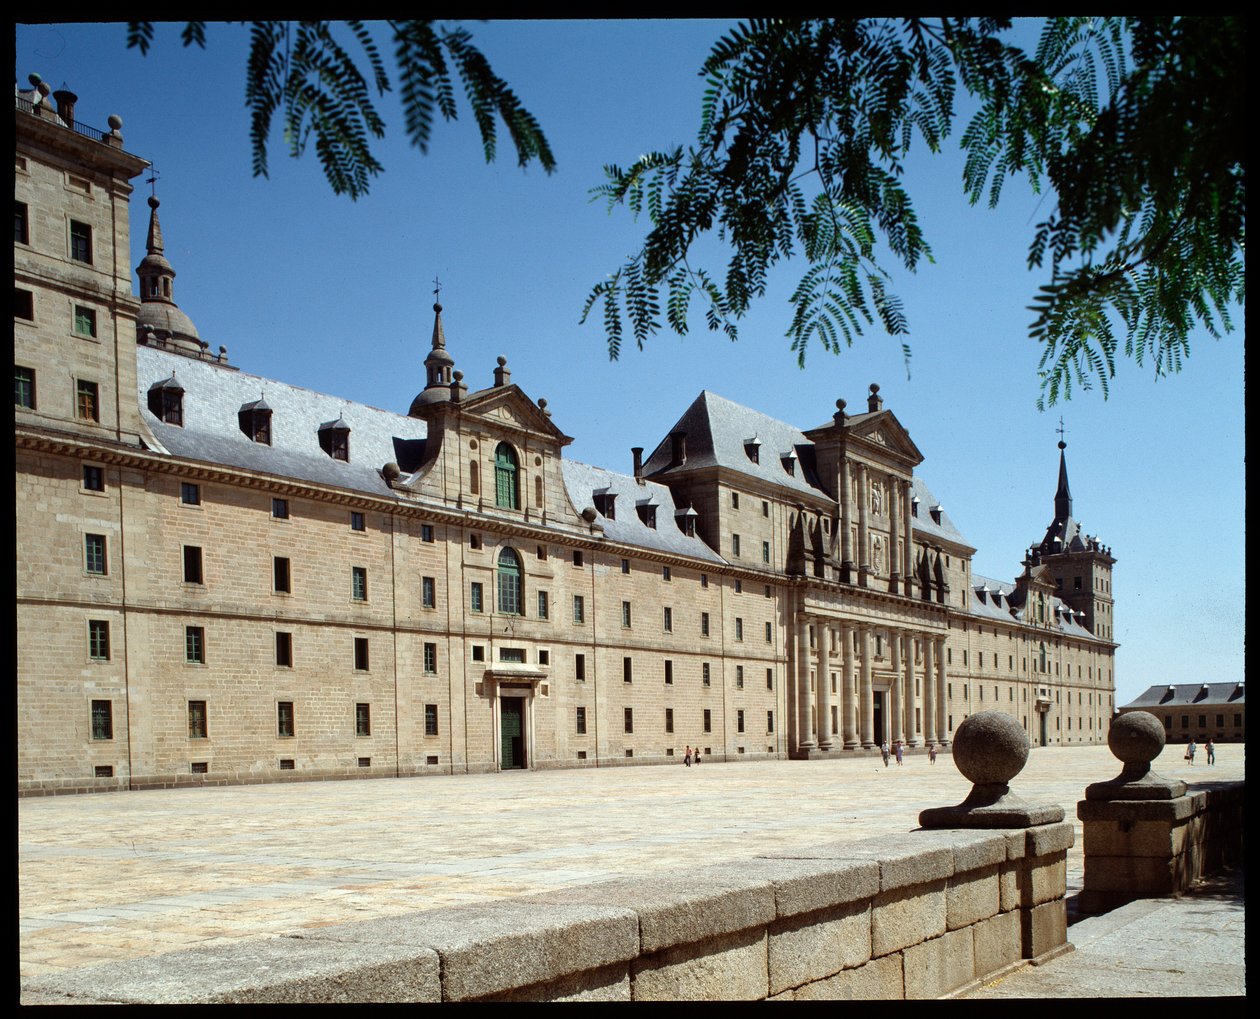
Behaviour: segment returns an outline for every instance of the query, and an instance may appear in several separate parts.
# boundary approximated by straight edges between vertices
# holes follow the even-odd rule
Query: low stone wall
[[[1198,880],[1242,860],[1245,828],[1245,782],[1198,783],[1182,795],[1160,800],[1082,800],[1078,805],[1078,816],[1083,823],[1084,879],[1078,907],[1084,912],[1103,912],[1138,898],[1180,894]]]
[[[1061,822],[1014,830],[923,830],[855,843],[833,843],[662,876],[618,880],[471,906],[428,911],[94,967],[36,981],[23,989],[23,1002],[367,1002],[476,1000],[628,1000],[936,998],[990,977],[1026,959],[1043,959],[1066,949],[1065,856],[1073,841],[1073,824]]]

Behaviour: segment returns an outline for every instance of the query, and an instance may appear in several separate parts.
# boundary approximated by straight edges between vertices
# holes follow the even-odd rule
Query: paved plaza
[[[971,787],[944,753],[934,766],[918,753],[885,769],[878,755],[844,760],[633,767],[354,781],[297,783],[23,799],[19,801],[20,972],[23,980],[95,964],[177,951],[185,948],[511,896],[624,876],[713,864],[827,840],[858,840],[914,829],[920,809],[960,802]],[[1029,802],[1058,802],[1072,820],[1086,784],[1116,776],[1120,766],[1105,747],[1036,748],[1011,788]],[[1245,777],[1244,746],[1221,745],[1215,768],[1184,763],[1178,747],[1168,747],[1153,766],[1160,775],[1189,781]],[[1080,824],[1068,858],[1068,895],[1080,890],[1082,875]]]

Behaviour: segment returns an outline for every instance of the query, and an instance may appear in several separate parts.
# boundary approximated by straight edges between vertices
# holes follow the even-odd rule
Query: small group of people
[[[904,749],[904,745],[901,740],[896,741],[895,746],[891,751],[887,739],[881,744],[881,749],[883,761],[885,767],[889,766],[891,754],[895,752],[896,761],[899,766],[903,765]]]
[[[1185,754],[1185,759],[1193,766],[1197,750],[1197,744],[1192,737],[1188,742]],[[1213,740],[1209,738],[1204,746],[1208,765],[1214,765],[1215,761],[1215,749]]]
[[[694,763],[698,766],[701,762],[702,758],[701,749],[697,746],[694,750],[688,744],[685,751],[684,762],[685,766],[690,767],[694,759]]]

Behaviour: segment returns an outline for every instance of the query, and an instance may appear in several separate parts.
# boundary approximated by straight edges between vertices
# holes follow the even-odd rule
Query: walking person
[[[1185,758],[1193,767],[1197,746],[1193,738],[1191,738],[1188,743],[1185,755]]]
[[[933,765],[936,763],[937,755],[937,748],[934,743],[929,750],[929,763]]]
[[[692,748],[687,744],[684,759],[685,766],[689,768],[692,763]]]
[[[1206,757],[1208,765],[1213,766],[1215,762],[1215,749],[1213,740],[1209,738],[1205,745]]]
[[[890,755],[890,748],[886,739],[881,746],[882,757],[885,768],[889,767]]]
[[[896,759],[899,767],[903,765],[904,745],[899,739],[896,744]]]
[[[694,751],[694,762],[698,767],[701,762],[701,750],[698,745]]]

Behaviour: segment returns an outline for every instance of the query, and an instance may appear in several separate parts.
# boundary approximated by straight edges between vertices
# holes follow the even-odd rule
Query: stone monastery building
[[[33,88],[16,92],[15,248],[15,371],[19,784],[21,793],[680,761],[688,744],[712,760],[808,758],[868,751],[882,742],[945,746],[968,713],[996,708],[1018,717],[1035,745],[1104,742],[1114,707],[1112,554],[1075,523],[1062,447],[1053,519],[1012,581],[972,575],[973,551],[916,471],[924,457],[872,384],[864,407],[845,406],[805,431],[705,390],[626,475],[564,458],[570,438],[512,377],[505,361],[458,371],[437,304],[423,384],[407,412],[387,412],[246,373],[210,347],[177,304],[155,198],[151,200],[137,297],[129,257],[131,183],[149,164],[125,150],[117,116],[103,132],[76,122],[72,92],[53,94],[32,75]]]

